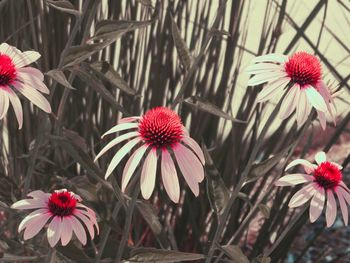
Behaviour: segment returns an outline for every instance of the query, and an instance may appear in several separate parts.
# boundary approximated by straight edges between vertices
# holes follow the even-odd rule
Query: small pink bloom
[[[16,91],[20,93],[34,104],[49,114],[51,111],[51,107],[48,101],[40,92],[47,94],[50,92],[43,82],[44,78],[43,74],[35,68],[31,67],[24,67],[38,60],[40,56],[39,52],[29,51],[22,52],[16,48],[4,43],[0,44],[0,120],[5,116],[11,103],[15,113],[20,129],[22,128],[23,120],[23,113],[22,106]]]
[[[40,191],[33,191],[27,195],[32,198],[21,200],[13,204],[10,208],[17,209],[36,209],[22,220],[17,231],[21,232],[24,229],[24,240],[28,240],[38,234],[43,227],[49,222],[47,232],[48,241],[51,247],[54,247],[61,238],[61,245],[63,246],[67,245],[71,239],[74,232],[80,242],[85,245],[87,241],[87,236],[84,227],[87,229],[92,240],[95,233],[94,227],[95,225],[98,234],[99,230],[96,218],[95,212],[81,203],[82,199],[77,195],[72,192],[69,192],[65,189],[55,191],[51,194]]]
[[[179,201],[180,193],[180,188],[175,165],[173,155],[187,183],[194,194],[198,197],[199,191],[199,184],[204,178],[204,155],[199,145],[190,137],[182,124],[179,116],[173,111],[164,107],[157,107],[150,110],[141,117],[129,117],[120,120],[118,124],[104,134],[103,136],[120,131],[129,130],[133,130],[117,137],[106,145],[96,157],[95,161],[106,152],[114,146],[123,141],[129,140],[116,154],[111,161],[106,171],[105,178],[107,179],[126,154],[132,150],[137,144],[139,146],[129,159],[124,168],[122,179],[122,191],[124,191],[138,165],[145,156],[141,173],[141,191],[142,195],[145,199],[149,199],[154,189],[158,159],[162,159],[160,164],[163,185],[171,200],[176,203]]]
[[[315,222],[321,214],[325,205],[326,213],[326,219],[327,227],[332,226],[335,220],[337,212],[337,207],[334,194],[337,195],[345,225],[348,225],[348,211],[347,204],[350,204],[350,190],[344,183],[342,180],[341,166],[339,164],[332,162],[326,160],[326,155],[323,151],[316,154],[315,158],[317,165],[311,163],[306,160],[300,159],[294,160],[287,166],[286,170],[294,166],[299,164],[303,166],[306,174],[300,173],[290,174],[280,178],[275,184],[278,186],[291,186],[305,183],[307,184],[292,196],[288,207],[297,207],[303,205],[311,199],[310,208],[310,221]]]
[[[288,118],[296,110],[296,120],[299,127],[303,125],[307,119],[313,106],[317,111],[323,129],[325,129],[326,123],[325,113],[335,114],[332,111],[334,107],[332,98],[328,88],[322,80],[322,70],[319,60],[314,56],[305,52],[298,52],[290,56],[275,54],[269,54],[257,57],[253,60],[253,64],[247,67],[246,72],[255,76],[249,80],[248,85],[251,86],[259,85],[267,82],[267,84],[258,95],[257,102],[264,102],[282,94],[286,91],[287,93],[282,102],[279,116],[282,120]]]

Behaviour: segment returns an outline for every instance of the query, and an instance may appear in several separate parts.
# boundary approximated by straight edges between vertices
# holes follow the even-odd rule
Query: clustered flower
[[[140,184],[142,196],[148,200],[154,191],[158,164],[159,161],[162,185],[172,201],[178,203],[180,199],[180,188],[177,167],[195,196],[199,195],[199,184],[204,178],[205,158],[200,146],[190,136],[177,113],[165,107],[157,107],[148,111],[142,116],[127,117],[119,120],[118,124],[105,133],[102,137],[116,133],[120,133],[103,148],[96,157],[95,161],[118,144],[125,142],[111,160],[105,174],[106,179],[110,176],[124,157],[136,147],[123,168],[121,188],[124,193],[134,173],[140,174]],[[246,71],[254,76],[249,80],[248,85],[254,86],[266,83],[257,98],[257,102],[264,102],[285,93],[280,110],[280,116],[283,120],[296,112],[296,120],[299,127],[304,124],[312,109],[316,110],[323,129],[326,127],[326,112],[334,118],[336,112],[334,103],[330,90],[322,79],[322,72],[319,60],[314,56],[305,52],[298,52],[290,56],[271,54],[256,57]],[[34,210],[23,219],[18,228],[19,232],[24,232],[24,240],[33,238],[47,225],[47,239],[52,248],[60,241],[63,246],[67,245],[73,237],[73,233],[84,246],[87,242],[88,234],[92,240],[99,231],[95,211],[82,204],[81,197],[62,188],[51,193],[45,193],[39,190],[30,192],[27,199],[19,200],[12,205],[12,209],[27,210]],[[289,207],[299,207],[310,200],[310,221],[317,221],[325,206],[327,226],[330,227],[335,221],[337,210],[335,195],[338,199],[345,224],[348,225],[348,213],[347,204],[350,204],[350,190],[342,180],[341,166],[327,160],[324,152],[319,152],[315,158],[317,165],[302,159],[298,159],[290,163],[286,169],[301,164],[306,172],[285,175],[276,182],[276,186],[291,186],[306,183],[289,201]],[[23,52],[3,42],[0,46],[0,119],[4,118],[11,102],[20,128],[23,123],[23,112],[19,96],[21,94],[47,113],[51,112],[50,104],[41,93],[49,94],[49,90],[43,82],[44,76],[38,69],[28,66],[39,58],[40,54],[34,51]]]

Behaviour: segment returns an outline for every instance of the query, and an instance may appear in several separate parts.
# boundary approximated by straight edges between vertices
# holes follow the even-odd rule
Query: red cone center
[[[342,179],[342,174],[338,167],[335,165],[329,162],[323,162],[316,168],[314,172],[314,176],[316,183],[320,186],[326,189],[331,189],[337,186],[338,186]]]
[[[3,86],[7,86],[11,84],[12,84],[16,77],[16,69],[14,64],[11,58],[8,56],[4,54],[0,54],[0,89],[2,85]]]
[[[70,193],[66,191],[62,191],[64,192],[54,192],[50,197],[48,201],[48,206],[51,213],[57,216],[61,216],[62,217],[72,215],[74,210],[75,210],[77,202],[77,199]]]

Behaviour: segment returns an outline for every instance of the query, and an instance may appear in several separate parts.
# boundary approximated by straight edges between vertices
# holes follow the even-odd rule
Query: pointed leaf
[[[64,74],[63,71],[62,71],[58,69],[53,69],[55,70],[51,70],[45,74],[47,75],[65,87],[71,89],[75,90],[75,88],[69,83]]]
[[[81,12],[75,9],[73,4],[70,2],[66,0],[60,0],[56,1],[50,0],[46,0],[46,2],[49,6],[66,13],[71,14],[76,16],[80,16],[81,14]]]

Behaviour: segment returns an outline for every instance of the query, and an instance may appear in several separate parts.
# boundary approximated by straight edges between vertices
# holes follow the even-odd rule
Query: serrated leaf
[[[49,6],[66,13],[71,14],[76,16],[80,16],[81,14],[81,12],[75,9],[72,3],[66,0],[57,0],[59,1],[46,0],[46,1]]]
[[[192,62],[192,59],[189,51],[184,40],[182,38],[179,30],[172,16],[171,18],[171,30],[173,39],[179,58],[181,63],[187,71],[191,66]]]
[[[240,123],[246,123],[246,121],[242,121],[234,118],[228,114],[223,111],[215,105],[211,103],[204,99],[197,96],[192,96],[185,99],[184,102],[190,106],[196,109],[207,112],[211,114],[215,115],[228,120]]]
[[[63,64],[62,68],[66,67],[70,67],[80,63],[81,62],[85,60],[95,53],[98,52],[112,43],[114,42],[110,40],[98,43],[92,44],[88,44],[77,46],[73,46],[68,49],[67,50],[64,54],[64,57],[62,63]]]
[[[238,263],[249,263],[249,261],[242,251],[239,246],[235,245],[228,245],[224,246],[221,246],[222,249],[229,258],[233,260],[233,262]]]
[[[153,262],[162,263],[167,263],[187,261],[191,261],[203,259],[206,257],[203,254],[187,253],[177,251],[160,249],[150,248],[139,248],[131,251],[131,257],[126,261],[124,262],[134,262],[155,263]]]
[[[228,201],[230,196],[229,191],[226,187],[224,182],[221,177],[219,172],[215,166],[211,157],[205,145],[203,143],[202,147],[206,163],[206,169],[205,169],[207,176],[207,191],[208,197],[212,210],[217,214],[221,214],[226,205]]]
[[[136,94],[136,91],[130,87],[126,81],[118,74],[108,62],[102,61],[101,62],[97,62],[90,64],[90,66],[94,73],[95,73],[103,80],[107,81],[114,86],[119,89],[129,94],[134,95]]]
[[[53,69],[55,70],[51,70],[45,74],[47,75],[65,87],[70,89],[75,90],[75,88],[69,83],[64,74],[63,71],[62,71],[58,69]]]
[[[258,207],[260,211],[267,220],[270,216],[270,209],[267,205],[263,204],[259,204]]]
[[[149,25],[153,22],[152,20],[142,21],[137,21],[117,20],[102,20],[97,23],[96,26],[95,35],[89,40],[111,39],[115,39],[120,37],[126,33],[131,31],[145,27]]]
[[[259,163],[253,164],[250,172],[247,178],[247,179],[246,183],[255,181],[256,180],[261,176],[265,174],[270,170],[277,164],[279,163],[279,162],[289,150],[292,146],[288,146],[287,148],[283,150],[271,157],[266,160]]]

